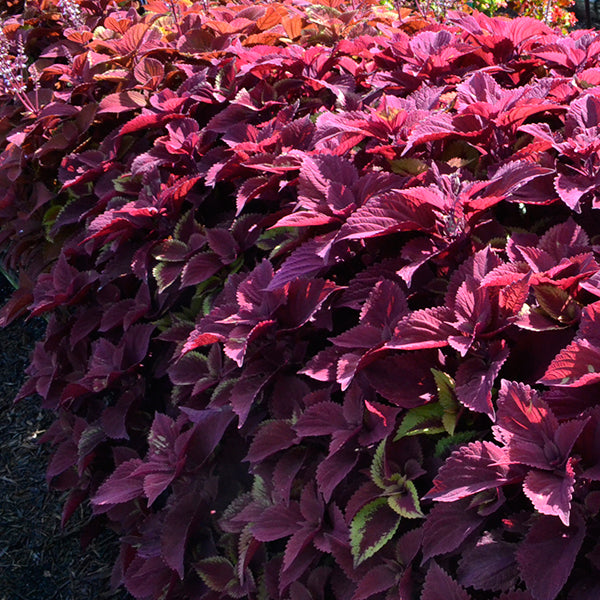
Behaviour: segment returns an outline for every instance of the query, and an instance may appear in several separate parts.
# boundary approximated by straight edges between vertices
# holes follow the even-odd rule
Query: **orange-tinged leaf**
[[[220,34],[228,34],[237,32],[236,28],[231,26],[230,23],[223,21],[211,21],[207,23],[206,22],[206,26],[212,29]]]
[[[130,29],[132,22],[128,19],[117,19],[109,15],[104,22],[104,26],[108,29],[110,29],[123,35]]]
[[[80,31],[72,29],[68,29],[64,31],[65,37],[69,40],[75,42],[75,43],[86,44],[93,39],[92,33],[88,31]]]
[[[261,31],[265,31],[274,27],[281,22],[281,17],[277,11],[273,7],[269,6],[265,15],[257,20],[256,25]]]
[[[150,28],[148,24],[138,23],[127,30],[120,41],[120,47],[127,52],[132,52],[138,49],[142,42],[144,37]]]
[[[279,40],[281,36],[277,34],[269,32],[264,32],[262,33],[249,35],[242,43],[243,46],[264,45],[273,45]]]
[[[140,84],[147,85],[154,87],[158,86],[164,77],[164,67],[161,61],[149,57],[145,57],[134,67],[134,75],[136,79]]]
[[[298,16],[294,16],[289,18],[283,19],[282,24],[285,30],[286,34],[289,39],[293,40],[297,38],[302,34],[302,30],[303,22],[302,18]]]

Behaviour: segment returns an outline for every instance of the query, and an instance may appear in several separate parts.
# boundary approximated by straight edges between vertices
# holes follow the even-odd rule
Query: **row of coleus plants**
[[[0,245],[6,274],[18,273],[18,289],[0,314],[3,325],[24,314],[47,318],[46,338],[37,344],[20,398],[36,392],[57,418],[43,438],[55,447],[47,479],[66,494],[64,520],[83,502],[92,502],[96,524],[117,530],[122,548],[112,578],[139,600],[227,599],[286,600],[596,600],[600,595],[600,220],[596,214],[600,176],[600,37],[593,30],[563,34],[538,21],[449,12],[443,23],[364,2],[290,0],[223,4],[150,0],[143,8],[126,0],[31,0],[23,13],[4,19],[0,41],[3,85],[0,106]]]

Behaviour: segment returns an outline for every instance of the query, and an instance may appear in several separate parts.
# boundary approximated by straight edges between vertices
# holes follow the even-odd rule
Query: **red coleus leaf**
[[[138,62],[134,68],[134,76],[139,83],[151,89],[156,89],[163,79],[165,71],[163,63],[155,58],[145,57]]]
[[[160,556],[156,556],[144,557],[137,555],[127,566],[123,580],[128,591],[135,597],[142,598],[155,597],[170,588],[177,576],[171,569],[167,567]]]
[[[331,401],[325,401],[311,406],[299,417],[294,425],[294,428],[297,434],[302,437],[324,435],[330,435],[341,429],[344,429],[347,425],[342,406]]]
[[[435,385],[429,364],[436,364],[433,356],[428,357],[423,352],[418,356],[411,354],[395,355],[378,358],[363,368],[362,372],[369,382],[373,389],[385,399],[397,406],[408,409],[416,407],[433,399],[435,392]],[[404,381],[403,386],[398,386],[398,381]]]
[[[401,192],[393,193],[389,192],[369,199],[363,206],[350,215],[336,237],[336,241],[359,239],[367,239],[379,236],[386,235],[401,231],[416,231],[427,230],[433,227],[434,221],[430,213],[408,196],[402,196]]]
[[[273,290],[282,287],[289,282],[297,278],[309,278],[317,274],[329,264],[320,254],[323,249],[328,246],[332,239],[334,234],[329,234],[309,239],[289,254],[275,274],[267,289]]]
[[[494,382],[502,366],[508,357],[509,349],[498,344],[490,346],[488,356],[474,356],[465,360],[459,367],[456,374],[456,397],[462,404],[475,411],[484,413],[494,419],[495,413],[492,401],[492,390]]]
[[[385,344],[386,348],[395,349],[412,350],[443,347],[448,345],[448,338],[456,334],[456,329],[450,324],[454,318],[454,312],[446,306],[419,310],[413,312],[402,319],[398,324],[391,340]]]
[[[234,418],[234,414],[229,407],[214,409],[209,408],[201,410],[185,407],[181,407],[181,411],[197,426],[190,430],[192,432],[189,438],[183,437],[175,443],[181,455],[187,455],[196,467],[201,466],[211,455],[221,441],[227,429]]]
[[[312,319],[315,314],[321,307],[332,293],[340,288],[330,281],[319,279],[297,279],[286,285],[286,301],[285,306],[279,309],[276,315],[280,326],[280,330],[293,330],[300,327]]]
[[[399,320],[409,312],[407,299],[404,293],[398,284],[385,278],[376,284],[360,312],[360,319],[361,323],[382,329],[384,337],[389,338]]]
[[[292,503],[289,507],[278,505],[266,508],[258,519],[254,523],[252,527],[252,532],[255,538],[261,541],[271,541],[283,538],[293,534],[297,531],[299,525],[302,521],[302,517],[299,507],[297,503]]]
[[[330,499],[335,489],[350,473],[358,461],[359,455],[351,444],[347,444],[336,450],[331,450],[329,455],[323,460],[322,460],[317,468],[317,474],[316,479],[321,493],[327,503]]]
[[[203,252],[195,255],[186,263],[181,273],[181,277],[182,285],[187,286],[197,285],[207,280],[221,269],[223,264],[219,257],[212,253],[208,252]]]
[[[530,471],[523,482],[523,490],[526,496],[530,499],[537,511],[543,514],[558,516],[565,525],[569,525],[571,509],[571,502],[575,481],[575,477],[572,465],[572,459],[569,459],[564,473],[556,473],[534,470]]]
[[[536,391],[526,385],[502,380],[498,402],[498,419],[492,430],[496,439],[507,446],[513,461],[541,468],[550,468],[549,460],[544,449],[548,441],[553,441],[558,427],[558,422],[552,412]],[[561,460],[557,455],[554,460]]]
[[[537,382],[546,385],[577,387],[594,383],[600,381],[600,347],[585,339],[576,339],[559,353],[551,362],[542,378]]]
[[[512,461],[544,469],[553,470],[564,465],[575,443],[582,431],[588,419],[584,418],[559,424],[556,418],[546,403],[537,392],[528,386],[503,380],[498,401],[499,410],[496,425],[492,428],[496,439],[506,445]]]

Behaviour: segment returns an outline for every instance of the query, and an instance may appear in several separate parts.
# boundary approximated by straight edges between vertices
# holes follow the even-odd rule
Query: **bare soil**
[[[15,405],[13,399],[25,379],[24,371],[29,363],[29,355],[36,340],[42,337],[45,323],[43,320],[19,321],[0,331],[0,600],[128,600],[132,597],[122,590],[113,591],[108,588],[112,566],[118,550],[116,536],[107,530],[82,549],[80,541],[81,533],[89,522],[89,511],[82,507],[61,530],[62,496],[48,490],[45,473],[51,450],[40,445],[37,440],[54,419],[50,413],[40,410],[39,398],[30,397]],[[0,280],[0,302],[9,292],[6,282]]]

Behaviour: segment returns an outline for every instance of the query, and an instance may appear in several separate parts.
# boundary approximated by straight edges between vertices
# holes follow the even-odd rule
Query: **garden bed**
[[[81,535],[89,521],[89,514],[81,508],[65,528],[61,530],[61,509],[63,500],[59,494],[49,491],[45,478],[45,472],[50,453],[49,448],[39,445],[38,438],[53,420],[50,414],[40,410],[38,397],[29,397],[15,405],[13,399],[24,379],[24,374],[34,342],[44,334],[44,320],[20,321],[0,330],[0,474],[0,573],[0,600],[71,600],[103,599],[124,600],[131,597],[122,590],[116,593],[108,589],[111,567],[117,552],[117,538],[108,531],[93,540],[82,553]],[[4,295],[9,291],[1,281],[0,294]]]

